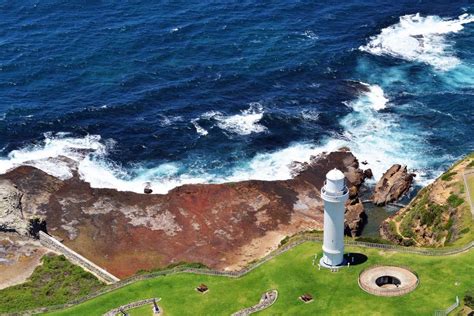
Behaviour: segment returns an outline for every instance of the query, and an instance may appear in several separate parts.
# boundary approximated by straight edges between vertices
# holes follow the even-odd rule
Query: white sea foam
[[[377,111],[381,110],[386,108],[386,106],[389,101],[386,97],[382,88],[378,85],[371,85],[361,82],[360,82],[367,90],[359,95],[358,99],[356,101],[346,102],[346,105],[349,105],[354,111],[359,112],[363,112],[370,109]]]
[[[375,55],[386,55],[410,61],[416,61],[428,64],[440,70],[448,70],[458,65],[460,61],[453,53],[451,43],[446,36],[451,33],[456,33],[460,31],[464,28],[464,24],[470,23],[474,21],[474,16],[466,13],[455,19],[442,18],[438,16],[429,16],[423,17],[418,14],[406,15],[400,17],[398,23],[381,30],[381,34],[371,37],[367,45],[359,47],[360,50],[368,52]]]
[[[302,34],[302,35],[311,40],[316,40],[320,38],[313,32],[314,31],[309,30],[305,30]]]
[[[198,134],[202,136],[204,136],[208,135],[208,131],[199,125],[198,122],[199,119],[193,119],[191,122],[195,128]]]
[[[30,165],[42,170],[45,172],[61,179],[69,179],[72,175],[71,168],[67,162],[56,158],[66,157],[76,162],[83,160],[85,156],[94,153],[102,155],[106,152],[107,146],[100,142],[100,136],[94,135],[87,136],[83,138],[67,138],[65,133],[52,135],[53,134],[47,133],[43,142],[10,152],[6,158],[0,158],[0,173],[4,173],[21,165]]]
[[[172,125],[177,122],[179,122],[183,120],[183,117],[181,116],[171,116],[161,115],[160,124],[160,126],[164,127]]]
[[[411,170],[415,169],[418,176],[416,180],[420,183],[430,182],[431,178],[425,172],[429,166],[426,160],[418,159],[425,153],[429,151],[424,140],[423,133],[414,127],[400,127],[398,115],[394,114],[381,112],[379,110],[384,109],[389,101],[380,86],[363,84],[367,86],[367,90],[360,93],[359,97],[352,101],[346,103],[353,111],[341,119],[340,123],[344,130],[343,134],[329,139],[324,144],[325,150],[331,151],[344,146],[348,146],[359,160],[368,162],[367,167],[372,169],[375,179],[379,179],[385,170],[395,163],[407,165]]]
[[[307,162],[312,155],[336,150],[344,146],[348,146],[360,161],[367,161],[365,168],[371,168],[377,180],[393,163],[407,164],[410,169],[416,169],[418,174],[417,180],[421,185],[431,180],[424,172],[431,162],[418,158],[428,151],[423,135],[419,130],[399,126],[397,115],[381,111],[389,101],[380,86],[364,84],[366,87],[355,100],[345,103],[353,110],[339,121],[344,129],[343,133],[329,137],[319,144],[303,143],[295,143],[283,149],[270,152],[260,153],[250,159],[240,161],[238,165],[228,172],[221,173],[210,170],[195,168],[184,162],[163,163],[155,167],[140,165],[127,170],[109,160],[107,156],[115,143],[110,140],[102,140],[100,136],[90,135],[83,138],[75,138],[65,133],[52,135],[47,133],[43,142],[10,152],[7,157],[0,159],[0,174],[21,165],[32,165],[54,176],[64,179],[70,178],[75,167],[82,179],[96,188],[112,188],[122,191],[130,191],[141,193],[149,181],[154,193],[165,193],[179,185],[195,183],[219,183],[252,179],[261,180],[282,180],[291,178],[291,165],[293,161]],[[231,127],[241,132],[249,133],[255,129],[254,125],[259,119],[249,119],[253,123],[243,128],[240,122],[257,113],[263,113],[261,106],[254,104],[248,110],[244,111],[239,119],[231,119],[239,128]],[[219,112],[209,112],[199,118],[216,120],[217,124],[230,119]],[[63,155],[75,162],[75,166],[60,159]]]
[[[220,112],[216,111],[210,111],[205,113],[200,117],[203,119],[211,119],[215,121],[218,127],[231,133],[242,135],[248,135],[254,133],[260,133],[265,131],[268,129],[266,127],[259,123],[263,116],[264,112],[263,107],[260,103],[256,102],[252,102],[247,110],[242,110],[240,114],[238,114],[227,116]]]
[[[315,121],[319,120],[320,113],[316,111],[312,110],[304,110],[301,112],[301,116],[304,120],[309,121]]]

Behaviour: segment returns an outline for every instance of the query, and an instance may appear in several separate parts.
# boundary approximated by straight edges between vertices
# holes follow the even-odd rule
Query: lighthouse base
[[[325,262],[324,261],[324,256],[320,259],[319,263],[321,267],[329,269],[340,268],[346,266],[348,261],[347,260],[345,257],[341,263],[337,265],[330,265]]]

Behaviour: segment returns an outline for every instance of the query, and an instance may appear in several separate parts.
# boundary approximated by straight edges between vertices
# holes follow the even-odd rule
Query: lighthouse
[[[343,265],[344,245],[344,224],[345,202],[347,201],[349,193],[345,181],[345,176],[339,169],[333,169],[328,172],[326,176],[326,180],[321,190],[321,196],[324,201],[324,221],[323,252],[323,256],[320,261],[321,266],[328,268]]]

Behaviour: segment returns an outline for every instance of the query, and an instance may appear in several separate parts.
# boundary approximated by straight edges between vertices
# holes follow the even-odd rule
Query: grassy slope
[[[406,245],[417,244],[424,246],[454,246],[463,245],[472,240],[474,236],[474,223],[472,220],[471,213],[462,175],[464,169],[470,161],[474,163],[474,153],[471,153],[461,160],[457,162],[431,185],[419,191],[417,195],[408,208],[404,210],[392,219],[387,220],[393,224],[391,231],[394,236],[403,236],[404,242],[411,241],[416,241]],[[420,234],[415,231],[418,227],[419,221],[428,227],[428,232],[433,232],[436,237],[434,243],[429,242],[418,235]],[[442,187],[446,196],[443,200],[439,194],[439,191],[432,191],[438,190]],[[435,197],[439,201],[432,201]]]
[[[27,282],[1,290],[0,291],[0,313],[5,312],[24,310],[49,305],[62,304],[77,297],[85,295],[100,288],[104,285],[96,279],[93,275],[66,260],[64,256],[49,256],[47,255],[42,258],[42,264],[36,268]]]
[[[228,315],[240,309],[257,303],[262,293],[269,289],[276,288],[279,292],[279,298],[275,304],[260,315],[312,315],[316,314],[337,315],[431,315],[435,309],[443,309],[452,304],[456,295],[463,296],[467,289],[474,287],[474,265],[474,251],[447,257],[430,257],[381,251],[372,249],[348,248],[347,251],[365,253],[369,260],[363,264],[335,273],[325,270],[319,271],[310,265],[315,251],[321,257],[321,245],[307,242],[272,260],[240,279],[182,274],[168,276],[139,282],[84,303],[73,308],[54,313],[54,315],[100,315],[108,310],[129,302],[152,297],[161,297],[160,306],[165,310],[167,315]],[[362,291],[357,282],[359,271],[374,264],[399,264],[408,266],[418,273],[421,282],[416,290],[406,296],[387,298],[373,296]],[[297,297],[306,292],[313,294],[315,301],[309,304],[302,304]],[[196,292],[193,288],[202,282],[210,287],[209,293],[202,295]],[[457,287],[454,282],[461,282]]]

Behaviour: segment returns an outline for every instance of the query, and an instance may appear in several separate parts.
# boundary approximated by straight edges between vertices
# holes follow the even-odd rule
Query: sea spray
[[[399,17],[399,23],[395,24],[381,30],[380,34],[372,37],[367,45],[358,47],[361,51],[365,51],[375,55],[386,55],[410,61],[416,61],[428,64],[440,70],[448,70],[457,66],[461,62],[454,54],[451,46],[451,42],[447,39],[447,35],[451,33],[457,33],[463,29],[464,25],[474,21],[474,16],[466,13],[461,15],[456,19],[442,18],[438,16],[428,16],[424,17],[417,14],[406,15]]]

